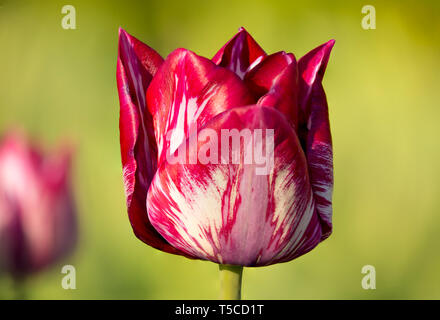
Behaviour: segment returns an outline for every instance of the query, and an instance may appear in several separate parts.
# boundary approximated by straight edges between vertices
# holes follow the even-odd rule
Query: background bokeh
[[[145,245],[134,236],[127,218],[120,163],[118,122],[119,110],[115,76],[118,30],[119,25],[165,56],[177,47],[185,47],[209,58],[243,25],[269,53],[281,50],[293,52],[299,57],[318,45],[332,38],[337,39],[324,80],[328,99],[334,144],[335,178],[333,235],[310,253],[291,262],[263,268],[246,269],[244,275],[244,299],[440,299],[440,293],[440,197],[439,87],[440,79],[440,1],[264,1],[260,0],[188,1],[63,1],[0,1],[0,131],[17,124],[52,147],[62,138],[75,141],[77,148],[75,167],[75,189],[80,215],[80,241],[76,252],[64,261],[27,281],[27,295],[33,299],[216,299],[218,290],[218,270],[215,264],[164,254]],[[77,269],[77,290],[61,289],[61,267],[72,263]],[[361,267],[368,264],[375,265],[377,273],[377,290],[361,289]],[[377,30],[361,29],[361,7],[367,4],[375,5],[377,15]],[[61,7],[66,4],[75,5],[77,17],[77,30],[61,29]],[[0,298],[14,296],[9,279],[0,278]]]

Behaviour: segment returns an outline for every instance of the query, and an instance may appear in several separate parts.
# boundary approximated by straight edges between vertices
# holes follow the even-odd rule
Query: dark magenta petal
[[[182,161],[172,162],[166,161],[161,164],[149,190],[147,204],[149,217],[153,225],[170,244],[192,256],[224,264],[231,264],[249,266],[261,266],[289,260],[303,254],[319,243],[321,236],[321,228],[314,209],[313,195],[308,177],[306,159],[295,132],[282,113],[274,109],[255,105],[230,109],[213,118],[198,131],[196,136],[192,135],[176,150],[176,154],[186,151]],[[250,146],[259,144],[254,140],[245,146],[229,144],[229,148],[222,144],[222,135],[235,129],[239,132],[246,129],[255,134],[257,129],[261,130],[262,137],[267,137],[267,130],[273,130],[273,152],[268,151],[273,157],[272,166],[267,166],[266,174],[257,173],[257,167],[261,168],[271,162],[245,162],[246,152]],[[231,158],[225,162],[220,161],[229,158],[221,153],[226,150],[231,154],[241,155],[240,161],[233,163]],[[198,157],[197,164],[190,164],[188,151],[195,147]],[[213,156],[208,161],[202,159],[203,154]],[[270,150],[266,144],[265,151]]]
[[[331,40],[326,43],[314,49],[305,55],[298,61],[299,83],[300,88],[299,97],[299,107],[305,115],[309,114],[308,106],[312,89],[314,84],[322,82],[322,81],[331,51],[335,42],[334,40]]]
[[[298,108],[297,104],[298,98],[298,87],[297,64],[296,60],[293,54],[283,52],[279,52],[274,54],[266,56],[260,62],[247,72],[245,76],[245,83],[259,100],[257,104],[263,106],[275,108],[284,114],[292,125],[296,128],[298,119]]]
[[[168,244],[156,231],[149,222],[145,204],[149,186],[157,168],[157,147],[155,139],[152,117],[147,107],[145,93],[154,75],[163,62],[162,58],[152,49],[120,28],[117,67],[117,81],[120,105],[120,122],[119,120],[121,153],[123,168],[123,174],[129,219],[137,237],[151,246],[167,252],[180,254],[177,250]]]
[[[242,79],[243,79],[247,70],[256,60],[261,58],[267,54],[264,51],[252,37],[244,28],[240,28],[239,32],[220,49],[212,59],[213,62],[218,65],[226,68],[234,72]]]
[[[154,126],[159,156],[159,165],[165,158],[167,153],[172,154],[181,143],[188,137],[191,132],[195,132],[214,116],[230,108],[254,103],[254,99],[242,81],[232,72],[216,65],[208,59],[201,57],[190,51],[183,49],[177,49],[169,55],[153,79],[147,91],[147,97],[148,107],[154,119]]]
[[[334,44],[334,40],[330,40],[307,54],[298,61],[298,66],[300,78],[300,85],[299,102],[301,115],[300,118],[300,136],[305,146],[309,169],[310,178],[314,194],[316,209],[322,222],[322,227],[323,231],[322,240],[326,238],[331,234],[332,228],[332,201],[333,179],[333,165],[332,142],[329,122],[327,101],[324,90],[322,86],[322,81],[331,50]]]

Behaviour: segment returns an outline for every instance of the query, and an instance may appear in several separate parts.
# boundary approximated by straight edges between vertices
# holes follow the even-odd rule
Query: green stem
[[[234,265],[219,265],[220,275],[220,299],[225,300],[241,300],[241,291],[242,277],[243,267]]]

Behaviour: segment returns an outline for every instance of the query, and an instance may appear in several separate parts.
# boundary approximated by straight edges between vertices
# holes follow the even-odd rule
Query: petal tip
[[[330,40],[324,44],[324,48],[325,48],[327,52],[330,52],[332,49],[335,43],[335,39],[332,39]]]
[[[124,36],[128,38],[129,37],[131,36],[127,33],[127,31],[121,27],[119,27],[118,30],[118,35],[121,40],[122,35],[123,36]]]
[[[238,34],[250,35],[246,28],[242,26],[240,26],[238,30],[238,31],[237,35]]]

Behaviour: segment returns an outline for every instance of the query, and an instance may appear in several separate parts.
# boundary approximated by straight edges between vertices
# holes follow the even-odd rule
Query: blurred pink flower
[[[70,184],[71,149],[63,148],[51,154],[43,154],[42,150],[25,139],[22,133],[12,132],[0,139],[0,271],[7,272],[18,278],[39,270],[53,263],[71,251],[75,245],[77,232],[74,206]]]

